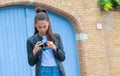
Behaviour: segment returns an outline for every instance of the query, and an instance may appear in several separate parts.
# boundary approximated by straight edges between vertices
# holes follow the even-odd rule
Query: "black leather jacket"
[[[41,62],[42,57],[41,59],[42,56],[42,52],[40,51],[37,52],[36,55],[33,55],[33,49],[36,43],[36,42],[40,41],[39,38],[40,36],[37,34],[35,34],[35,35],[27,39],[27,47],[28,61],[31,66],[32,66],[36,65],[35,72],[35,76],[40,76],[39,73]],[[63,61],[65,60],[65,51],[64,53],[62,42],[60,37],[59,34],[54,34],[55,38],[56,39],[55,44],[57,48],[57,49],[56,53],[54,50],[53,54],[54,52],[54,55],[56,62],[61,74],[61,76],[65,76],[65,73],[64,68],[62,62]]]

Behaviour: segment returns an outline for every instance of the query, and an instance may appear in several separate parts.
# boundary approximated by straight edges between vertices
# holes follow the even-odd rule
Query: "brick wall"
[[[79,61],[81,72],[81,76],[119,76],[120,66],[120,45],[119,47],[120,43],[120,24],[120,18],[119,13],[118,11],[104,12],[100,11],[98,7],[97,6],[97,0],[11,0],[3,1],[5,0],[0,0],[0,5],[1,7],[4,6],[16,4],[35,5],[35,6],[39,5],[43,6],[48,9],[58,13],[64,16],[70,20],[74,27],[76,35],[78,35],[81,33],[86,34],[88,38],[89,39],[77,40],[78,51],[79,57]],[[102,24],[103,28],[102,30],[95,29],[98,22]]]

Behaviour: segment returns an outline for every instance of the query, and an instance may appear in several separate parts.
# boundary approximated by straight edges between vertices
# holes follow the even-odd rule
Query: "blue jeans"
[[[40,74],[39,72],[40,75],[38,76],[61,76],[59,70],[57,66],[49,66],[51,67],[47,66],[49,67],[45,66],[41,66],[40,69]]]

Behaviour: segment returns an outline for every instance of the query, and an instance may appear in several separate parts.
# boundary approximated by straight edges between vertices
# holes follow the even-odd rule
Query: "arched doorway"
[[[34,76],[34,66],[32,69],[28,64],[26,46],[26,40],[29,36],[33,35],[34,29],[33,27],[34,23],[34,17],[35,13],[34,11],[34,7],[30,6],[25,6],[19,5],[21,6],[12,6],[0,8],[0,37],[0,42],[3,44],[0,44],[0,51],[1,49],[0,58],[0,72],[1,70],[0,76],[10,76],[8,75],[15,76]],[[79,66],[78,61],[76,42],[75,37],[75,33],[72,25],[69,20],[68,20],[64,17],[51,11],[48,11],[50,18],[53,30],[55,33],[59,33],[61,36],[64,47],[64,48],[66,55],[66,59],[63,63],[66,71],[66,76],[80,76]]]

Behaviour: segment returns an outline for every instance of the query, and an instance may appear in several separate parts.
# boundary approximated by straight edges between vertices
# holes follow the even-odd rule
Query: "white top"
[[[51,48],[47,48],[43,50],[42,51],[42,57],[41,66],[57,66],[56,62],[55,61],[54,55],[53,54],[53,50]],[[42,36],[42,41],[43,43],[47,41],[47,36]]]

